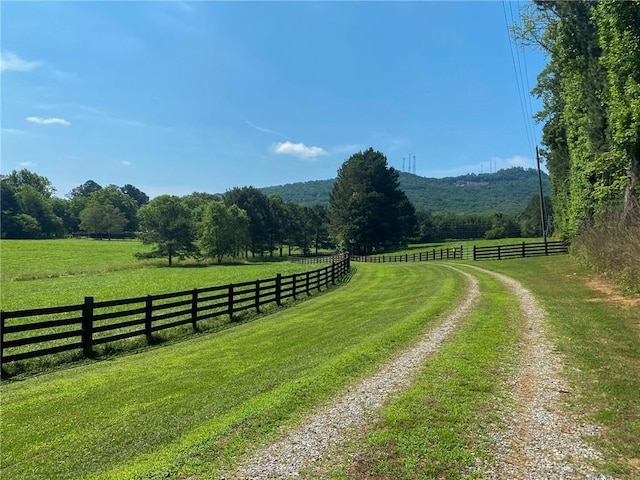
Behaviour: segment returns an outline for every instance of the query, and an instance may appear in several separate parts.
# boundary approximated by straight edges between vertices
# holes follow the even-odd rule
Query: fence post
[[[260,280],[256,280],[255,284],[255,303],[256,313],[260,313]]]
[[[476,247],[477,246],[473,245],[473,261],[476,261]]]
[[[293,274],[292,279],[292,291],[293,299],[296,300],[296,291],[297,287],[296,283],[296,278],[297,274]]]
[[[0,378],[4,378],[5,376],[3,368],[4,348],[4,338],[5,320],[4,315],[2,310],[0,310]]]
[[[336,263],[332,262],[331,269],[331,280],[333,285],[335,285],[335,264]]]
[[[145,305],[145,334],[148,345],[152,342],[152,317],[153,313],[152,304],[152,299],[151,295],[147,295]]]
[[[308,270],[306,273],[306,287],[305,285],[307,295],[310,295],[310,273]]]
[[[277,305],[281,307],[281,275],[279,272],[276,277],[275,284],[275,300]]]
[[[502,246],[498,245],[498,260],[501,260],[501,247]]]
[[[460,259],[463,260],[464,260],[464,247],[461,243],[460,250]]]
[[[92,357],[92,345],[93,309],[94,297],[85,297],[83,306],[82,325],[82,346],[84,357]]]
[[[522,242],[522,256],[523,258],[526,257],[526,249],[525,242]]]
[[[234,299],[233,295],[234,291],[234,284],[229,284],[228,289],[228,310],[229,320],[233,322],[234,304],[233,306]]]
[[[544,241],[545,249],[545,256],[548,256],[549,255],[548,248],[548,243],[546,237],[545,238],[545,243]]]
[[[198,331],[197,322],[198,300],[198,290],[194,289],[192,293],[191,317],[193,331]]]

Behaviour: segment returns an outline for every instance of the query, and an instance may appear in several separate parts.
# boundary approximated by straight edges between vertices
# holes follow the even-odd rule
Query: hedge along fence
[[[86,297],[82,304],[15,311],[0,311],[0,366],[3,377],[7,375],[5,367],[8,363],[66,352],[74,353],[78,356],[91,357],[95,354],[94,347],[137,337],[145,337],[146,343],[152,343],[155,333],[184,326],[198,332],[200,323],[217,319],[218,325],[233,322],[240,312],[250,311],[261,312],[261,307],[270,304],[280,305],[301,295],[308,295],[340,280],[350,272],[350,260],[348,255],[343,255],[338,261],[318,270],[285,276],[279,274],[273,278],[171,293],[116,300],[96,302],[93,297]]]
[[[524,243],[519,244],[499,245],[491,246],[473,247],[473,260],[499,260],[513,258],[520,258],[564,254],[568,254],[568,244],[562,241],[555,241],[551,242]]]
[[[383,256],[359,256],[355,255],[350,258],[354,261],[369,263],[382,263],[405,262],[418,262],[438,260],[463,259],[465,253],[463,245],[459,247],[451,247],[443,249],[427,251],[418,253],[398,255]]]

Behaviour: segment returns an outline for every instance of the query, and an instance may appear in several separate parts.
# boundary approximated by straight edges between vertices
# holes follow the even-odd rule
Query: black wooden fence
[[[405,262],[418,262],[438,260],[459,259],[464,259],[464,255],[465,251],[462,245],[459,247],[455,247],[443,248],[438,250],[434,249],[427,251],[413,254],[369,256],[364,256],[352,255],[351,258],[353,261],[369,263],[382,263]]]
[[[516,244],[473,247],[473,261],[479,260],[519,258],[552,255],[568,253],[568,244],[562,241],[553,241],[551,242],[527,243]]]
[[[151,342],[153,333],[186,325],[197,331],[199,322],[219,317],[232,321],[237,313],[252,310],[259,313],[262,306],[269,304],[281,305],[285,301],[303,295],[308,295],[342,279],[350,271],[350,258],[346,255],[327,266],[314,271],[284,276],[280,274],[273,278],[164,294],[144,296],[133,298],[96,302],[93,297],[86,297],[82,304],[15,311],[0,311],[0,368],[4,375],[6,363],[75,350],[87,357],[93,356],[93,347],[99,345],[139,336],[145,336],[147,342]]]
[[[323,264],[335,262],[339,262],[344,256],[336,253],[335,255],[313,256],[305,257],[307,256],[298,256],[292,255],[287,257],[288,261],[295,263],[312,264]]]

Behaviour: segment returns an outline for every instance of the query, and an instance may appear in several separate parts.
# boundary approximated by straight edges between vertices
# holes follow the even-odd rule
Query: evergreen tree
[[[401,243],[413,233],[416,223],[415,210],[399,186],[398,173],[395,169],[387,166],[387,158],[381,153],[370,148],[368,150],[354,154],[340,167],[330,198],[329,220],[330,232],[340,246],[361,253],[369,253],[376,249]]]

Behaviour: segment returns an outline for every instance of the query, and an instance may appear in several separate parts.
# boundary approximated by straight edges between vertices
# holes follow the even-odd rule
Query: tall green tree
[[[178,196],[162,195],[155,198],[139,209],[138,214],[140,227],[139,236],[143,243],[156,245],[150,256],[168,257],[168,266],[172,266],[174,256],[183,259],[192,255],[196,252],[195,243],[195,227],[192,217],[191,212]],[[138,255],[142,257],[147,255]]]
[[[616,1],[606,0],[598,3],[595,9],[595,18],[598,25],[599,40],[602,51],[600,59],[607,72],[608,88],[608,116],[611,141],[608,151],[602,155],[598,166],[601,173],[601,192],[604,197],[619,198],[624,195],[625,209],[626,213],[640,210],[640,1]]]
[[[106,234],[109,241],[112,235],[123,233],[128,222],[126,216],[116,207],[109,203],[102,204],[98,203],[92,203],[80,213],[80,228],[85,231],[91,234]]]
[[[234,205],[227,206],[223,201],[213,201],[208,204],[204,212],[199,243],[202,252],[205,256],[215,258],[219,264],[225,256],[238,257],[249,243],[250,238],[249,229],[249,219],[245,211]]]
[[[130,197],[137,203],[138,207],[140,207],[148,203],[150,199],[149,199],[148,195],[136,187],[130,184],[125,184],[124,186],[120,187],[120,191],[124,194]]]
[[[108,186],[95,191],[88,196],[85,207],[94,204],[106,206],[111,205],[120,211],[125,217],[127,221],[125,225],[125,231],[135,232],[138,225],[137,210],[138,212],[138,202],[132,197],[122,192],[120,188],[114,185],[108,185]]]
[[[273,247],[272,237],[273,225],[273,220],[269,203],[268,197],[255,187],[248,186],[240,188],[236,187],[231,190],[226,192],[224,196],[225,203],[229,205],[235,205],[246,211],[249,218],[250,226],[250,236],[251,240],[250,249],[254,255],[258,254],[261,255],[266,251]]]
[[[340,168],[330,197],[329,220],[329,231],[340,246],[359,253],[369,253],[378,248],[401,243],[411,236],[416,226],[415,210],[399,186],[398,173],[393,167],[388,167],[386,158],[381,152],[370,149],[353,154]]]

